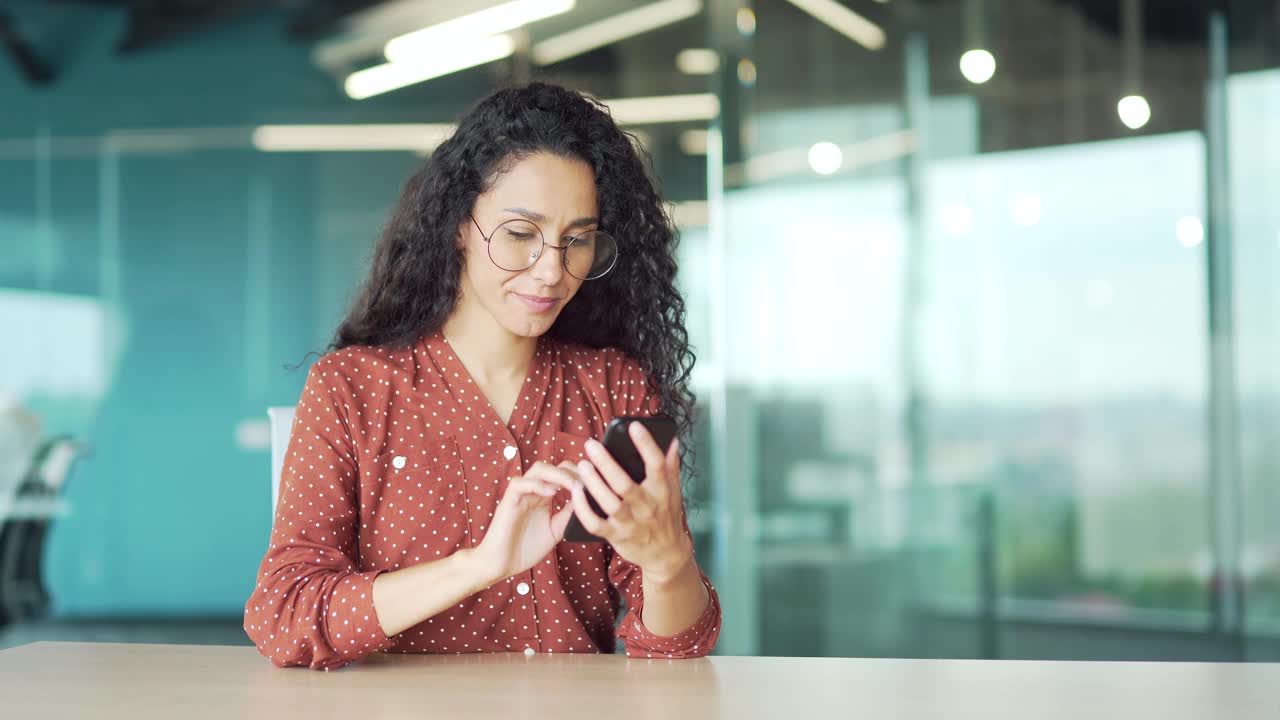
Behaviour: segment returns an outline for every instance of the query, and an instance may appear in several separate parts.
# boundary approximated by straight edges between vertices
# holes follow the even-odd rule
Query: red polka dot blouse
[[[617,637],[630,657],[694,658],[712,651],[722,621],[717,593],[704,576],[711,601],[703,615],[687,630],[673,637],[654,636],[639,619],[644,599],[640,569],[617,555],[608,544],[563,542],[531,570],[498,583],[414,627],[390,638],[383,633],[374,611],[372,585],[377,574],[435,560],[479,543],[511,476],[520,476],[535,462],[585,459],[583,441],[598,438],[615,415],[650,415],[660,408],[660,398],[649,391],[641,365],[616,349],[596,350],[541,337],[523,390],[508,423],[501,421],[440,332],[402,350],[357,346],[327,354],[311,368],[297,410],[286,457],[270,543],[245,610],[245,629],[263,655],[279,666],[340,667],[377,651],[420,653],[473,653],[480,652],[613,653]],[[568,501],[563,491],[553,501],[553,512]],[[625,597],[627,614],[616,622]]]

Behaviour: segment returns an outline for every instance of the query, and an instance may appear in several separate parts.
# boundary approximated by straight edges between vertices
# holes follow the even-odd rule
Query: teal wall
[[[262,15],[125,59],[111,53],[122,24],[115,13],[50,14],[36,29],[75,35],[80,42],[56,86],[33,90],[7,65],[0,66],[0,284],[6,325],[27,328],[0,361],[0,389],[38,411],[48,432],[69,432],[88,441],[93,450],[72,475],[67,492],[72,514],[55,525],[46,566],[58,612],[68,615],[230,613],[241,609],[269,534],[269,454],[260,442],[237,440],[237,432],[259,435],[267,406],[295,403],[306,372],[283,369],[324,346],[362,270],[385,213],[418,158],[407,153],[332,156],[258,153],[246,145],[189,151],[122,150],[114,161],[94,148],[97,139],[112,131],[154,128],[244,128],[263,123],[421,120],[441,117],[421,96],[357,105],[345,99],[334,82],[310,66],[306,48],[281,41],[284,26],[277,17]],[[55,317],[65,298],[79,298],[86,324],[75,335]],[[39,373],[50,351],[74,368],[72,373]],[[90,380],[67,384],[65,376],[79,374]]]

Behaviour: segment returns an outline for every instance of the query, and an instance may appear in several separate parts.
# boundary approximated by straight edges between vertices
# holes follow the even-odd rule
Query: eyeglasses
[[[531,267],[538,261],[545,247],[561,250],[563,264],[567,272],[575,278],[586,280],[598,279],[612,270],[618,258],[618,247],[614,238],[606,232],[599,230],[589,230],[569,238],[567,244],[560,246],[547,243],[539,227],[531,221],[519,219],[505,221],[486,237],[473,215],[473,223],[487,244],[489,258],[499,268],[512,272],[522,271]]]

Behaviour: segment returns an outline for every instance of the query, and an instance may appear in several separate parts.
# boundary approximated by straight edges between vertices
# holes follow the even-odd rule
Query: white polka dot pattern
[[[615,349],[596,350],[543,337],[509,422],[503,424],[441,334],[434,333],[403,350],[358,346],[327,354],[311,368],[295,416],[270,543],[245,610],[245,631],[275,665],[335,669],[377,651],[421,653],[540,652],[612,653],[618,637],[631,657],[694,658],[711,652],[721,627],[720,605],[715,590],[704,576],[712,602],[694,626],[671,638],[652,635],[639,619],[644,600],[640,570],[604,544],[564,542],[535,567],[463,600],[457,606],[391,638],[382,632],[372,601],[372,583],[378,574],[441,558],[480,542],[509,478],[523,474],[534,462],[582,459],[584,439],[600,436],[614,415],[648,415],[662,407],[638,362]],[[562,492],[552,503],[557,510],[568,500]],[[627,614],[614,623],[626,598]]]

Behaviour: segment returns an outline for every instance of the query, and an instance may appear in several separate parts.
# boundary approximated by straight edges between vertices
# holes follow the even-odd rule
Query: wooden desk
[[[379,655],[335,672],[275,668],[247,647],[60,643],[38,643],[0,652],[0,716],[7,718],[178,718],[377,720],[383,718],[555,718],[684,720],[702,718],[852,718],[882,720],[893,718],[1131,720],[1277,720],[1280,716],[1280,665],[945,661],[720,657],[682,661],[628,660],[618,656],[510,655],[444,656]]]

